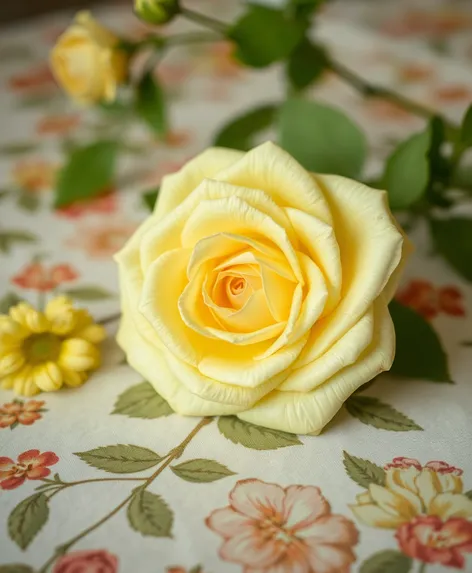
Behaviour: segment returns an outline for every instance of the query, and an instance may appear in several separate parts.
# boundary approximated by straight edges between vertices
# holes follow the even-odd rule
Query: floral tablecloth
[[[0,391],[0,573],[131,573],[309,573],[360,572],[397,573],[472,569],[472,398],[470,374],[472,366],[472,288],[431,253],[424,228],[411,229],[417,249],[397,297],[431,321],[439,332],[450,361],[452,384],[394,379],[386,374],[354,395],[320,437],[302,437],[256,427],[233,418],[197,419],[177,417],[148,384],[126,365],[111,336],[105,345],[103,366],[83,388],[21,400],[5,390]],[[92,202],[59,210],[51,209],[54,177],[68,149],[99,134],[114,137],[118,124],[113,118],[73,108],[55,86],[47,65],[47,50],[70,19],[68,14],[55,14],[29,24],[0,30],[0,305],[3,312],[19,298],[36,303],[53,292],[67,293],[100,319],[119,311],[116,269],[111,257],[147,214],[140,192],[156,186],[163,174],[176,170],[184,161],[209,144],[220,123],[246,106],[281,96],[283,88],[276,69],[254,74],[236,65],[226,44],[179,50],[160,64],[159,73],[172,97],[173,128],[165,143],[154,142],[142,127],[129,123],[117,185]],[[368,78],[394,87],[458,120],[472,97],[472,75],[470,71],[472,11],[464,2],[398,2],[384,10],[369,2],[336,3],[323,14],[318,32],[344,62]],[[422,125],[422,121],[384,100],[365,101],[330,75],[313,89],[313,96],[347,109],[368,132],[372,150],[371,171],[396,142]],[[97,10],[98,17],[126,32],[140,34],[141,28],[127,7]],[[232,10],[235,3],[200,0],[200,9]],[[454,54],[454,60],[438,53]]]

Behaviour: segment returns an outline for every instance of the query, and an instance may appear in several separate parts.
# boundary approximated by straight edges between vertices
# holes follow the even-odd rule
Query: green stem
[[[181,6],[180,10],[180,14],[184,17],[193,22],[199,24],[212,30],[219,33],[225,34],[228,28],[227,24],[218,20],[195,11]]]
[[[146,481],[147,478],[144,477],[140,478],[134,478],[131,477],[127,478],[97,478],[72,482],[63,482],[63,484],[58,486],[49,497],[50,500],[54,496],[61,491],[69,488],[73,486],[91,483],[102,482],[111,482],[134,481]],[[49,489],[46,488],[41,491],[48,493],[53,489],[55,485],[51,484]]]
[[[193,33],[179,34],[162,39],[164,42],[164,47],[178,46],[196,43],[203,43],[215,41],[219,41],[221,39],[221,35],[212,33],[204,32],[191,32]]]
[[[427,563],[425,562],[420,562],[419,568],[418,569],[418,573],[424,573],[426,570]]]
[[[392,91],[387,88],[373,84],[364,79],[351,70],[335,60],[330,59],[327,67],[339,77],[348,83],[366,97],[379,97],[390,101],[400,106],[404,109],[418,116],[429,119],[439,115],[435,110],[426,107],[402,95]],[[456,131],[457,126],[453,125],[446,119],[442,118],[445,124]]]
[[[50,567],[58,557],[64,554],[74,545],[83,538],[98,528],[124,508],[135,495],[134,489],[129,495],[112,510],[99,520],[57,548],[55,552],[39,570],[38,573],[46,573]],[[170,464],[174,460],[181,456],[187,446],[201,429],[212,422],[213,418],[206,417],[201,420],[180,444],[165,456],[164,461],[151,476],[143,479],[144,483],[139,489],[146,489]],[[91,480],[83,480],[88,483]],[[96,480],[100,482],[105,480]]]

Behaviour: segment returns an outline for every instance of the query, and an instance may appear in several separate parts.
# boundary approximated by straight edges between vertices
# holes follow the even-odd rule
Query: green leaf
[[[464,492],[464,494],[468,499],[472,500],[472,490],[468,490],[470,491]]]
[[[30,566],[22,564],[7,564],[5,565],[0,565],[0,573],[34,573],[34,571]]]
[[[86,146],[77,148],[71,153],[66,164],[61,170],[58,177],[55,201],[55,208],[63,207],[77,201],[93,198],[101,193],[112,184],[119,144],[115,141],[102,140]]]
[[[269,128],[275,120],[276,107],[273,105],[263,105],[232,119],[223,127],[217,135],[214,142],[215,146],[224,147],[246,151],[250,149],[254,146],[254,138],[262,131]]]
[[[270,450],[302,444],[296,435],[255,425],[241,420],[235,416],[224,416],[219,418],[218,423],[218,428],[221,434],[234,443],[251,449],[260,450]]]
[[[314,102],[297,99],[290,99],[282,106],[279,116],[279,134],[281,146],[292,155],[308,170],[323,173],[331,173],[355,178],[361,171],[367,152],[367,146],[366,139],[362,131],[342,112],[331,107]]]
[[[428,380],[434,382],[451,382],[448,366],[447,356],[436,333],[430,324],[416,312],[394,300],[390,303],[389,308],[396,332],[396,355],[390,372],[395,375]]]
[[[194,459],[182,463],[176,466],[171,466],[172,472],[179,477],[187,481],[197,483],[206,483],[216,481],[229,476],[236,474],[220,463],[209,459]]]
[[[160,188],[158,187],[155,189],[153,189],[143,193],[142,195],[142,199],[145,205],[149,210],[151,212],[153,212],[156,203]]]
[[[431,230],[434,243],[437,250],[458,273],[467,280],[472,282],[472,218],[457,217],[443,220],[435,219],[431,220]]]
[[[350,415],[358,419],[364,424],[373,426],[377,428],[392,431],[415,431],[423,429],[405,415],[389,405],[382,402],[376,398],[365,396],[351,396],[345,403],[346,408]]]
[[[13,143],[7,143],[0,146],[0,154],[9,155],[16,156],[14,155],[19,155],[32,152],[38,147],[37,143],[25,142],[17,142]]]
[[[135,530],[145,536],[162,537],[172,537],[173,513],[160,496],[149,492],[142,488],[138,488],[128,507],[127,515],[130,526]]]
[[[467,110],[463,119],[461,127],[461,140],[466,147],[472,146],[472,103]]]
[[[39,493],[31,496],[20,502],[12,511],[8,519],[8,530],[10,538],[23,550],[27,548],[47,521],[49,514],[48,501],[45,493]]]
[[[0,189],[0,200],[1,200],[7,197],[10,193],[10,191],[6,189]]]
[[[161,136],[166,134],[167,128],[167,121],[164,92],[162,88],[151,73],[146,73],[137,86],[136,103],[136,113],[145,121],[152,131]]]
[[[382,185],[388,192],[391,209],[405,209],[420,200],[425,194],[429,179],[429,161],[428,157],[431,141],[431,131],[429,127],[425,131],[412,136],[405,141],[401,142],[388,159]]]
[[[0,251],[5,253],[9,253],[11,248],[16,243],[33,243],[37,241],[37,237],[33,234],[25,231],[0,231]]]
[[[361,564],[359,573],[408,573],[411,571],[412,563],[412,559],[406,555],[399,551],[393,550],[385,550],[374,554],[368,558]]]
[[[39,209],[40,205],[40,201],[38,195],[27,191],[21,191],[17,199],[17,206],[23,210],[31,212],[35,212]]]
[[[275,62],[287,58],[303,37],[305,26],[304,22],[290,18],[282,11],[264,6],[252,4],[248,7],[247,11],[230,29],[228,35],[237,45],[235,55],[240,61],[249,66],[258,68],[267,66]]]
[[[90,286],[77,287],[61,291],[66,295],[74,299],[82,301],[95,301],[108,299],[116,296],[102,287],[89,285]]]
[[[84,452],[77,452],[74,454],[89,465],[96,468],[112,473],[122,474],[139,472],[153,467],[160,462],[162,458],[156,453],[148,448],[132,445],[117,444],[108,446],[100,447]]]
[[[294,88],[301,90],[307,87],[313,82],[321,76],[327,65],[327,57],[324,48],[313,43],[306,37],[297,47],[291,55],[288,61],[287,68],[287,73],[289,81]]]
[[[327,0],[290,0],[288,6],[289,9],[296,18],[309,18],[313,13],[316,10]]]
[[[167,402],[160,396],[149,382],[145,381],[128,389],[119,396],[116,402],[112,414],[119,414],[128,416],[132,418],[154,419],[170,415],[173,411]]]
[[[343,453],[344,457],[343,464],[348,475],[352,480],[362,487],[368,488],[371,483],[379,485],[384,485],[385,481],[385,470],[381,467],[368,460],[352,456],[345,451]]]
[[[7,314],[10,308],[22,301],[16,294],[12,292],[7,292],[0,300],[0,314]]]

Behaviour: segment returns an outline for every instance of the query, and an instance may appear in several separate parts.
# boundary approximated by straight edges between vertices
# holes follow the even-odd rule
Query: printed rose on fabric
[[[26,479],[31,480],[37,480],[42,479],[50,475],[51,471],[48,467],[57,463],[60,459],[52,452],[46,452],[42,453],[38,450],[29,450],[19,455],[17,462],[7,457],[0,457],[0,489],[9,490],[19,487]]]
[[[24,402],[20,400],[16,400],[10,403],[6,403],[0,406],[0,428],[10,428],[12,429],[19,424],[24,425],[31,425],[42,417],[41,413],[46,411],[43,407],[45,403],[44,401],[31,400]]]
[[[56,210],[56,214],[72,219],[77,219],[87,214],[107,214],[116,212],[118,205],[117,195],[115,191],[108,191],[100,197],[84,201],[80,201],[65,207],[60,208]]]
[[[465,565],[464,553],[472,553],[472,522],[459,517],[451,518],[444,522],[438,516],[423,516],[415,518],[411,521],[400,526],[395,536],[403,553],[413,558],[427,563],[441,565],[454,568],[463,569]]]
[[[47,292],[53,290],[63,283],[75,281],[79,276],[77,272],[68,264],[60,264],[48,268],[40,263],[32,263],[23,268],[20,273],[11,278],[11,282],[16,285],[24,289],[29,289],[41,292]]]
[[[49,115],[40,119],[36,125],[36,131],[40,136],[53,135],[65,135],[76,129],[80,124],[81,119],[79,115],[67,115]]]
[[[205,573],[201,566],[197,565],[198,566],[193,567],[190,569],[184,568],[186,567],[176,566],[172,566],[167,568],[166,572],[169,573]]]
[[[67,245],[76,248],[83,250],[89,255],[94,258],[109,258],[122,248],[126,242],[136,229],[137,225],[131,222],[121,221],[107,222],[104,220],[99,226],[95,225],[82,225],[78,227],[76,235],[67,241]]]
[[[122,299],[122,320],[118,338],[130,364],[150,381],[176,412],[188,415],[235,415],[248,422],[289,432],[318,434],[357,388],[391,367],[395,350],[395,333],[388,309],[410,246],[389,211],[386,194],[342,177],[310,174],[287,153],[270,142],[245,153],[221,148],[209,149],[186,164],[179,172],[164,177],[154,212],[116,257],[120,272]]]
[[[118,558],[114,555],[105,550],[85,550],[83,551],[76,551],[68,553],[58,559],[53,569],[53,573],[118,573]]]
[[[37,193],[51,190],[54,186],[57,167],[50,162],[40,159],[23,160],[15,164],[12,171],[12,177],[13,183],[20,189],[32,193]]]
[[[431,282],[420,279],[413,279],[404,288],[400,289],[396,296],[398,301],[416,311],[427,319],[435,318],[440,312],[457,317],[464,317],[466,314],[462,292],[456,287],[452,285],[448,285],[441,287],[435,287]]]
[[[356,499],[357,503],[350,506],[356,517],[365,524],[375,527],[394,529],[418,517],[434,515],[444,521],[453,518],[472,518],[472,501],[463,493],[462,470],[441,461],[431,461],[423,466],[417,460],[406,458],[395,458],[392,463],[385,466],[386,478],[384,487],[372,482],[366,492],[359,494]]]
[[[354,524],[344,516],[331,513],[330,506],[318,487],[294,485],[285,488],[255,479],[239,481],[229,495],[229,506],[212,512],[206,521],[207,526],[224,539],[219,554],[223,560],[242,565],[246,571],[256,571],[262,573],[288,573],[301,572],[346,573],[356,558],[352,548],[358,543],[358,532]]]
[[[28,70],[15,75],[10,78],[8,84],[11,90],[25,94],[29,93],[49,91],[56,88],[56,85],[53,76],[49,67],[47,64],[41,64]]]

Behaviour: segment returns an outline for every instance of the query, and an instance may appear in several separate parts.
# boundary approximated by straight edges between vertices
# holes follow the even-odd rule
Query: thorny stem
[[[102,518],[62,545],[56,548],[54,553],[43,566],[39,569],[38,573],[47,573],[49,568],[59,556],[64,554],[75,544],[90,533],[97,529],[103,524],[119,512],[135,496],[136,492],[134,489],[129,495],[112,510]],[[164,470],[175,459],[179,458],[183,453],[185,449],[192,440],[201,429],[212,422],[214,418],[206,417],[201,420],[180,444],[169,452],[163,459],[166,460],[156,470],[152,475],[144,479],[144,484],[138,488],[141,490],[146,489]],[[87,482],[92,480],[83,480]],[[96,480],[100,482],[105,480]]]

